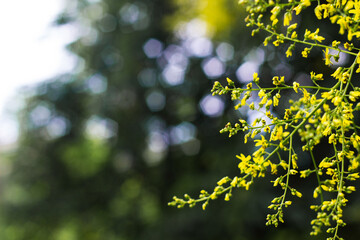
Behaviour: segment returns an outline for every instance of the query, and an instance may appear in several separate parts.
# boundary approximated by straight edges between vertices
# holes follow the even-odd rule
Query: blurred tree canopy
[[[185,192],[196,193],[200,187],[212,186],[222,175],[231,175],[236,162],[233,155],[249,151],[238,141],[219,134],[219,130],[225,123],[247,115],[246,111],[234,111],[229,99],[210,95],[210,90],[215,80],[224,81],[226,76],[239,79],[238,85],[245,84],[254,71],[277,73],[306,81],[307,64],[295,56],[289,61],[278,56],[275,50],[264,50],[261,39],[250,38],[250,30],[245,28],[242,18],[242,11],[233,0],[189,1],[139,0],[135,1],[117,0],[75,0],[67,2],[67,9],[55,20],[56,25],[68,25],[75,28],[80,37],[67,48],[78,57],[78,63],[74,72],[55,77],[29,90],[26,106],[18,112],[21,129],[18,149],[8,159],[9,173],[2,181],[1,213],[0,220],[0,238],[5,240],[36,239],[72,240],[79,239],[89,240],[106,239],[122,240],[141,239],[240,239],[303,239],[307,237],[308,214],[287,215],[290,227],[283,225],[279,231],[264,227],[267,204],[275,195],[265,185],[259,184],[255,186],[256,191],[235,193],[231,206],[222,202],[214,203],[206,212],[196,209],[178,211],[168,207],[167,203],[173,195]],[[320,57],[312,59],[314,65],[321,61]],[[356,214],[354,222],[360,220]]]

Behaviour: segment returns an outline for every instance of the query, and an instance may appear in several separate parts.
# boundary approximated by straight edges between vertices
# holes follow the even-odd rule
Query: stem
[[[286,181],[286,185],[280,206],[281,207],[283,206],[285,199],[287,191],[289,185],[289,181],[291,166],[291,160],[292,154],[291,156],[292,148],[292,137],[290,138],[289,149],[289,154],[288,165]]]
[[[317,47],[326,48],[334,50],[345,53],[351,55],[357,56],[357,53],[352,52],[344,50],[330,46],[324,45],[323,44],[307,42],[302,40],[290,38],[282,35],[280,36],[280,34],[270,30],[264,27],[265,26],[258,25],[258,27],[274,35],[279,36],[282,38],[282,39],[290,41],[307,45],[309,45],[313,47]]]
[[[308,143],[309,150],[312,160],[314,166],[317,179],[320,191],[321,204],[323,201],[323,195],[321,187],[321,183],[319,174],[318,173],[318,168],[314,157],[313,154],[312,149],[311,151],[310,147]]]
[[[280,90],[293,89],[293,87],[291,86],[286,86],[284,87],[267,88],[258,88],[244,89],[240,89],[238,90],[247,91],[257,91],[264,90],[268,91],[275,90]],[[311,86],[300,86],[297,88],[302,89],[309,89],[324,90],[329,91],[332,89],[330,88],[323,87]]]

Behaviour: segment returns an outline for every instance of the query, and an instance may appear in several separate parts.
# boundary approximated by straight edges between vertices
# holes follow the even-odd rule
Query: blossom
[[[325,52],[323,49],[323,51],[325,56],[324,61],[325,59],[325,65],[329,66],[332,65],[331,58],[332,55],[329,54],[329,48],[326,48]]]
[[[258,94],[259,97],[262,98],[265,96],[266,96],[265,91],[262,89],[261,89]]]
[[[354,14],[353,20],[355,21],[359,21],[360,19],[360,2],[357,0],[356,0],[354,4],[354,9],[349,10],[349,13]]]
[[[238,155],[235,156],[243,162],[249,162],[247,161],[251,160],[251,156],[250,155],[246,157],[245,156],[244,154],[240,154],[240,156]]]
[[[286,12],[284,15],[284,26],[286,26],[290,25],[290,21],[292,20],[292,16],[291,12]]]
[[[258,82],[259,80],[258,73],[254,72],[253,75],[253,80],[254,82]]]
[[[263,148],[267,148],[268,144],[267,141],[263,135],[261,135],[261,140],[254,140],[254,142],[256,142],[255,146],[261,146]]]
[[[302,52],[302,56],[305,58],[307,58],[310,52],[310,49],[308,48],[304,48],[304,50]]]
[[[356,99],[360,97],[360,91],[350,91],[349,95],[349,99],[354,102],[356,101]]]
[[[314,72],[309,73],[311,74],[311,79],[315,81],[324,80],[323,75],[324,74],[319,73],[321,74],[317,74]]]
[[[296,93],[298,93],[298,89],[300,85],[298,85],[300,84],[294,81],[293,84],[293,88]]]

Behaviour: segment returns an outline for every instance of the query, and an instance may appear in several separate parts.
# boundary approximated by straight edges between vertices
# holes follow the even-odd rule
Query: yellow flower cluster
[[[331,66],[340,59],[340,52],[352,56],[354,60],[349,66],[338,67],[331,75],[310,71],[311,86],[304,86],[283,76],[273,76],[272,81],[273,87],[261,88],[259,73],[254,73],[252,82],[242,87],[236,87],[232,80],[227,79],[227,86],[223,86],[220,82],[215,82],[212,91],[214,95],[230,94],[236,109],[246,106],[252,111],[256,111],[263,116],[250,123],[241,118],[236,124],[227,123],[220,133],[228,133],[230,137],[240,132],[244,132],[244,143],[252,142],[254,146],[252,154],[248,155],[241,154],[237,155],[239,174],[233,178],[225,177],[219,181],[211,194],[202,189],[197,200],[185,194],[184,199],[175,197],[171,205],[181,207],[185,205],[193,206],[200,201],[204,210],[211,201],[223,194],[226,201],[230,200],[234,188],[243,188],[248,190],[256,178],[263,177],[267,174],[276,175],[272,182],[274,187],[280,187],[283,191],[282,195],[273,199],[269,207],[274,213],[267,216],[267,225],[277,225],[284,221],[284,208],[293,204],[288,198],[292,196],[302,197],[302,193],[289,185],[290,178],[296,174],[303,179],[315,174],[316,181],[312,197],[319,200],[318,204],[309,206],[317,215],[311,222],[313,229],[310,235],[318,235],[324,227],[333,236],[327,239],[339,239],[339,228],[345,225],[343,218],[343,209],[347,203],[346,195],[356,190],[354,186],[348,185],[350,181],[357,181],[360,177],[359,169],[360,161],[360,137],[359,128],[354,121],[354,113],[360,110],[360,88],[353,83],[354,74],[360,73],[360,48],[356,48],[351,41],[360,38],[360,1],[338,0],[324,2],[307,0],[283,2],[242,0],[239,4],[244,4],[249,15],[245,19],[247,26],[254,27],[253,34],[263,30],[270,35],[263,40],[265,46],[272,42],[274,46],[290,43],[285,53],[287,57],[291,57],[297,45],[304,45],[302,56],[307,58],[314,47],[322,50],[325,66]],[[348,43],[332,40],[331,45],[322,45],[327,40],[320,34],[320,29],[306,29],[303,38],[299,39],[297,31],[298,23],[292,23],[294,14],[299,14],[314,3],[318,4],[314,9],[314,14],[318,20],[328,19],[340,27],[339,34],[347,34]],[[302,150],[308,152],[313,166],[307,169],[299,169],[298,162],[303,160],[298,158],[298,152],[293,145],[294,136],[299,136],[303,143]],[[297,96],[295,100],[290,100],[282,115],[278,116],[272,112],[279,105],[282,91],[290,91]],[[332,149],[325,158],[316,160],[313,153],[321,142],[327,142]],[[318,84],[325,82],[335,82],[331,87],[323,87]],[[276,27],[281,21],[281,17],[285,29]],[[286,160],[282,159],[284,155],[288,156]],[[267,20],[263,16],[270,16]],[[282,103],[284,107],[288,103]]]

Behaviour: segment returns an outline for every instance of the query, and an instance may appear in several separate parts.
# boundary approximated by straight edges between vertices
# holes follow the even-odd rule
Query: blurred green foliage
[[[285,213],[288,225],[281,226],[279,230],[264,227],[268,203],[275,195],[266,184],[258,183],[251,192],[235,192],[231,204],[220,201],[213,204],[204,212],[199,209],[179,210],[167,207],[167,203],[173,195],[185,192],[196,193],[201,187],[212,187],[221,176],[234,174],[236,164],[235,153],[251,151],[242,144],[240,135],[230,141],[226,136],[219,134],[219,130],[226,122],[235,120],[240,116],[247,117],[247,112],[234,111],[229,99],[211,97],[210,90],[214,80],[224,81],[226,76],[235,79],[239,65],[243,66],[242,75],[250,66],[260,68],[263,73],[282,72],[292,78],[295,73],[308,70],[307,64],[295,57],[288,62],[278,56],[275,50],[264,50],[261,46],[262,39],[250,38],[250,30],[244,27],[241,11],[234,0],[211,1],[119,0],[68,0],[66,9],[56,21],[56,25],[74,26],[80,37],[67,48],[78,56],[78,65],[73,72],[55,77],[29,90],[32,94],[18,114],[21,127],[21,135],[18,148],[8,159],[8,173],[2,180],[0,227],[0,240],[37,239],[71,240],[76,239],[92,240],[101,239],[117,240],[200,239],[307,239],[309,217],[304,210],[296,215]],[[294,205],[307,209],[306,202]],[[317,58],[312,58],[313,64],[317,65]],[[253,63],[247,66],[243,63]]]

